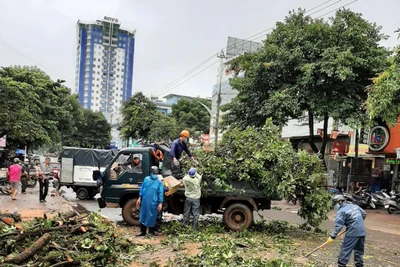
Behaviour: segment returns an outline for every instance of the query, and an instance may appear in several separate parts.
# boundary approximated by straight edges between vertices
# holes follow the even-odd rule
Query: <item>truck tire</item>
[[[84,187],[81,187],[77,189],[76,194],[77,198],[81,200],[86,200],[88,198],[89,194],[88,190]]]
[[[253,215],[251,209],[247,206],[243,204],[239,203],[235,203],[229,206],[228,206],[223,215],[223,219],[225,226],[229,229],[233,231],[240,231],[249,228],[253,221]]]
[[[125,222],[129,225],[134,226],[138,226],[140,225],[139,216],[139,210],[140,209],[136,208],[137,197],[126,202],[122,210],[122,216]]]

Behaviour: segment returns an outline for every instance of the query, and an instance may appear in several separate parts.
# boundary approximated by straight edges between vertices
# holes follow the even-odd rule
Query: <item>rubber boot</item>
[[[139,234],[135,236],[138,237],[145,236],[146,234],[147,227],[145,225],[141,224],[141,229]]]
[[[153,235],[154,236],[158,236],[158,231],[156,229],[158,228],[154,227],[150,227],[152,228],[149,228],[149,233]]]

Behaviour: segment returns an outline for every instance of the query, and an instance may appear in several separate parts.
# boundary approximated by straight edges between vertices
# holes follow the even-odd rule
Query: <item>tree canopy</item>
[[[181,130],[180,126],[177,123],[174,117],[170,116],[166,116],[160,113],[158,113],[156,118],[151,125],[149,133],[148,140],[152,142],[168,142],[178,137]]]
[[[368,91],[367,110],[372,120],[382,120],[393,126],[397,121],[400,114],[400,46],[398,46],[393,57],[389,58],[388,63],[390,66],[374,80],[373,86],[370,87]]]
[[[259,128],[249,126],[244,129],[240,128],[230,128],[223,137],[216,152],[206,152],[202,150],[195,151],[196,159],[199,163],[198,170],[202,175],[213,178],[214,184],[224,187],[225,179],[249,181],[258,185],[263,188],[265,193],[269,198],[282,197],[287,197],[295,194],[300,201],[301,207],[298,214],[313,226],[317,226],[325,219],[331,208],[331,197],[323,187],[326,180],[326,174],[319,158],[314,155],[310,155],[304,151],[296,153],[289,142],[278,140],[279,129],[272,124],[271,120],[267,120],[265,124]],[[228,191],[234,188],[227,188]],[[184,169],[189,167],[184,165]]]
[[[67,146],[71,146],[89,148],[97,148],[108,149],[111,139],[111,125],[107,121],[105,117],[101,112],[97,112],[83,108],[82,113],[82,120],[77,121],[76,130],[71,134],[67,134],[63,136],[63,145]]]
[[[181,98],[177,103],[172,106],[172,115],[178,123],[182,129],[187,129],[192,133],[199,132],[208,133],[210,128],[210,115],[205,107],[200,104],[201,103],[211,109],[211,100],[209,100],[198,98],[195,99]]]
[[[283,22],[278,22],[274,30],[267,37],[263,48],[253,54],[246,54],[232,63],[232,69],[241,69],[245,71],[245,78],[233,78],[230,85],[240,92],[234,100],[223,108],[229,112],[225,115],[223,121],[225,125],[243,128],[250,126],[261,127],[266,118],[271,118],[274,124],[282,126],[291,118],[298,118],[304,114],[308,115],[309,132],[310,136],[309,142],[315,153],[320,152],[323,157],[328,136],[327,130],[329,117],[341,122],[351,124],[360,121],[360,114],[365,114],[364,104],[367,99],[366,86],[370,85],[374,76],[384,69],[388,53],[386,49],[380,46],[379,42],[386,38],[381,32],[381,27],[367,21],[362,16],[349,10],[339,10],[328,22],[322,19],[313,19],[302,10],[295,12],[290,12]],[[313,126],[315,120],[324,121],[324,138],[321,148],[317,148],[313,141],[314,130]]]
[[[123,103],[121,111],[123,118],[120,127],[121,133],[123,137],[127,139],[132,138],[138,139],[142,138],[147,140],[148,139],[152,124],[158,117],[157,105],[151,101],[148,97],[144,96],[142,92],[138,92],[133,95],[129,100]]]
[[[84,112],[79,103],[77,96],[70,93],[70,89],[62,85],[62,81],[53,82],[47,74],[36,67],[25,67],[16,66],[12,67],[2,67],[0,70],[0,106],[2,107],[0,111],[0,136],[7,135],[7,147],[14,148],[28,146],[28,148],[37,148],[44,145],[51,145],[62,143],[64,139],[74,135],[77,139],[78,126],[84,124]],[[97,132],[97,137],[107,139],[109,143],[110,129],[104,128],[105,131]],[[85,134],[93,134],[86,131],[79,134],[79,136],[84,139],[90,138]],[[75,140],[73,141],[78,143],[82,140]],[[90,147],[97,144],[90,144]]]

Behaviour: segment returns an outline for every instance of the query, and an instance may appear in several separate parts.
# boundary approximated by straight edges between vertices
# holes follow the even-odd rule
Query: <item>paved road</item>
[[[108,208],[100,209],[97,202],[96,198],[99,197],[99,194],[96,195],[94,199],[83,200],[79,200],[76,196],[75,192],[70,188],[62,187],[62,189],[65,193],[63,194],[64,198],[73,203],[77,205],[80,205],[90,211],[94,211],[96,212],[100,211],[101,214],[108,217],[111,221],[118,222],[123,220],[121,214],[121,209],[119,208]]]
[[[379,210],[367,210],[367,214],[366,227],[371,230],[375,230],[391,234],[400,235],[400,214],[389,215],[386,210],[381,209]],[[273,201],[271,206],[278,206],[283,210],[277,210],[273,209],[260,211],[259,213],[254,212],[254,216],[255,220],[259,220],[261,214],[263,219],[267,221],[276,220],[284,220],[296,224],[301,224],[305,221],[297,215],[298,205],[288,204],[284,201]],[[106,216],[116,223],[123,221],[120,208],[109,208],[99,209],[96,199],[82,201],[77,198],[75,193],[70,189],[64,187],[63,189],[65,192],[64,197],[69,201],[73,203],[78,204],[90,211],[100,211],[100,213]],[[335,211],[331,211],[328,215],[329,219],[321,224],[321,228],[330,231],[334,225]],[[182,218],[182,214],[178,216],[170,214],[165,214],[164,219],[178,219]],[[220,214],[214,214],[210,216],[222,218]],[[96,198],[100,196],[97,194]]]

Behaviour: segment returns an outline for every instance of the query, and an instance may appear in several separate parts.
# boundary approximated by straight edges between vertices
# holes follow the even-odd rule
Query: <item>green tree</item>
[[[97,112],[83,108],[82,113],[82,119],[77,122],[76,129],[72,134],[65,136],[63,141],[63,145],[68,146],[82,147],[89,148],[108,148],[111,140],[111,125],[107,121],[105,117],[101,112]]]
[[[244,128],[230,128],[223,137],[216,153],[200,150],[196,151],[196,160],[200,163],[197,171],[208,177],[212,177],[216,186],[226,186],[225,180],[232,179],[250,181],[260,186],[269,198],[282,197],[287,197],[295,194],[300,201],[301,207],[298,214],[313,226],[317,226],[325,219],[331,208],[331,199],[327,191],[322,188],[327,178],[319,158],[304,151],[298,153],[293,150],[290,142],[282,141],[278,139],[279,128],[274,126],[269,119],[262,127],[258,128],[251,126]]]
[[[158,118],[158,114],[157,107],[150,99],[145,96],[140,91],[132,96],[129,100],[123,103],[121,111],[122,115],[122,120],[120,128],[122,136],[127,139],[131,138],[140,139],[138,138],[148,139],[151,128],[152,123]]]
[[[39,114],[40,110],[40,100],[38,95],[34,91],[31,85],[14,81],[11,77],[2,77],[0,71],[0,136],[7,135],[7,146],[11,148],[23,147],[23,145],[29,145],[34,144],[39,146],[50,141],[47,135],[46,130],[42,127]]]
[[[371,119],[373,120],[382,120],[393,126],[397,121],[400,114],[400,46],[398,46],[393,57],[389,58],[388,63],[390,66],[374,80],[374,84],[369,88],[368,92],[367,109]]]
[[[12,125],[13,129],[12,131],[4,129],[2,133],[7,133],[10,146],[21,146],[26,145],[32,148],[38,147],[44,144],[55,143],[60,142],[61,138],[60,129],[69,130],[67,126],[73,125],[74,117],[70,116],[68,106],[63,105],[69,100],[71,90],[61,85],[63,81],[52,81],[48,75],[36,67],[16,67],[4,67],[0,69],[0,77],[2,80],[3,93],[8,95],[2,100],[12,103],[18,103],[16,107],[21,106],[20,111],[8,116],[8,125]],[[18,127],[21,123],[24,127]]]
[[[172,115],[175,119],[182,129],[188,129],[192,133],[197,131],[205,133],[208,133],[210,128],[210,115],[205,107],[200,104],[201,103],[211,109],[211,100],[209,100],[198,98],[194,99],[182,98],[176,104],[172,105]]]
[[[387,50],[378,44],[386,37],[380,32],[381,27],[367,21],[359,14],[344,9],[337,12],[335,16],[328,21],[320,19],[314,19],[305,15],[303,10],[289,13],[284,22],[278,22],[272,33],[267,36],[264,48],[254,54],[246,54],[233,63],[232,67],[245,69],[245,75],[244,79],[234,78],[231,82],[232,87],[238,90],[239,94],[233,102],[224,107],[228,112],[224,117],[225,126],[230,125],[243,128],[250,126],[260,127],[267,117],[271,117],[275,124],[281,126],[285,124],[289,118],[297,118],[304,113],[308,113],[309,135],[309,143],[315,153],[320,152],[323,158],[329,134],[327,132],[329,116],[340,122],[352,124],[361,120],[360,115],[365,114],[363,106],[367,98],[365,87],[371,84],[371,79],[384,68],[387,55]],[[315,120],[324,122],[324,139],[320,148],[317,148],[313,141],[314,131],[313,125]]]
[[[151,125],[148,137],[148,140],[152,142],[167,142],[174,139],[178,137],[181,130],[174,117],[168,116],[166,116],[160,113],[158,113],[156,118]]]

